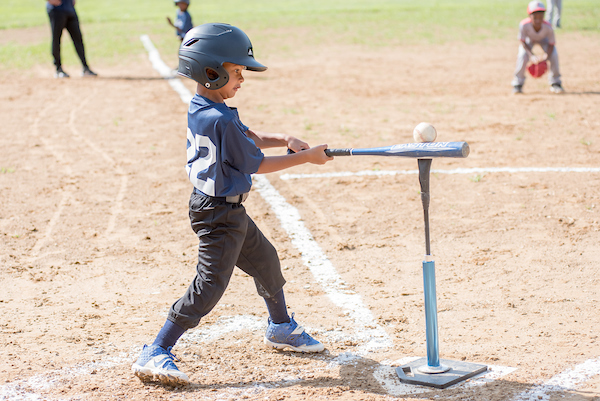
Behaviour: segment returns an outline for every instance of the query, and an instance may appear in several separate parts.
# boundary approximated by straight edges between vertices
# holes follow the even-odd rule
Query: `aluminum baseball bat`
[[[468,143],[464,142],[426,142],[422,143],[416,143],[400,144],[383,147],[371,148],[326,149],[325,153],[329,156],[390,156],[416,158],[437,158],[441,157],[456,158],[465,158],[469,155],[470,149]]]

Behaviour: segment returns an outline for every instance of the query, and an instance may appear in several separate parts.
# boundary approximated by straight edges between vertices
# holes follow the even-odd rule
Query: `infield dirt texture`
[[[412,129],[423,120],[435,125],[439,141],[468,141],[472,151],[467,159],[434,159],[432,170],[565,167],[566,171],[528,171],[431,173],[431,244],[436,263],[440,357],[516,369],[486,384],[404,394],[392,368],[402,358],[426,356],[421,263],[424,252],[423,218],[417,174],[295,178],[281,175],[416,170],[415,159],[342,156],[324,166],[305,165],[265,177],[294,208],[351,293],[372,315],[372,323],[359,324],[327,295],[328,289],[317,282],[271,207],[255,188],[244,205],[279,251],[286,280],[286,301],[299,322],[327,347],[322,354],[306,355],[268,350],[261,345],[268,313],[250,278],[237,269],[220,304],[173,349],[193,384],[184,389],[141,383],[129,370],[142,345],[153,341],[171,303],[182,295],[195,273],[197,239],[189,226],[187,206],[191,187],[184,172],[187,106],[152,67],[143,45],[122,63],[95,59],[92,47],[87,52],[98,79],[81,79],[76,61],[64,66],[74,76],[67,80],[53,79],[47,26],[0,30],[0,44],[47,41],[47,62],[22,69],[7,67],[0,71],[0,399],[35,400],[334,400],[598,400],[600,396],[600,114],[600,37],[597,32],[557,31],[557,42],[566,94],[551,95],[545,78],[527,80],[523,96],[511,96],[510,82],[517,52],[517,19],[503,37],[486,40],[368,46],[327,40],[305,44],[303,28],[256,29],[240,25],[252,38],[258,59],[270,68],[266,73],[246,72],[242,89],[228,104],[239,108],[242,121],[255,130],[287,132],[314,144],[326,143],[331,147],[372,147],[412,142]],[[590,360],[595,361],[573,386],[565,381],[532,399],[522,394]],[[384,333],[382,347],[365,352],[366,329]],[[169,66],[176,67],[176,51],[161,55]],[[133,37],[146,33],[157,43],[166,39],[150,32],[134,32]],[[65,32],[63,49],[73,47]],[[286,52],[270,51],[285,42]],[[567,170],[593,167],[593,173]]]

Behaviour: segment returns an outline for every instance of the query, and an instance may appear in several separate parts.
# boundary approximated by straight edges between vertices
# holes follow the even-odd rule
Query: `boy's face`
[[[539,11],[531,14],[531,18],[533,25],[533,27],[537,30],[541,29],[544,19],[544,11]]]
[[[224,100],[229,98],[233,98],[237,92],[241,88],[241,84],[245,81],[243,77],[242,72],[246,68],[244,66],[225,62],[223,66],[229,74],[229,80],[227,84],[221,88],[217,90]]]
[[[176,4],[182,12],[184,12],[186,11],[188,7],[188,3],[184,2],[178,2]]]

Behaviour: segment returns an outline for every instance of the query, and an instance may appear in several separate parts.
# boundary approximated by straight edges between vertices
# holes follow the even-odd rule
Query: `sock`
[[[158,345],[165,349],[169,347],[173,347],[178,340],[183,334],[186,330],[171,321],[167,319],[164,325],[158,334],[154,341],[153,345]]]
[[[276,294],[270,298],[264,298],[270,317],[271,321],[276,324],[285,323],[289,323],[290,319],[288,314],[284,296],[283,289]]]

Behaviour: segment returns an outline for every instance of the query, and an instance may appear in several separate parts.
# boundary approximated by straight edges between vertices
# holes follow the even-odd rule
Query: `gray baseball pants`
[[[548,0],[548,8],[547,12],[548,18],[548,22],[554,27],[561,28],[561,20],[562,0]]]
[[[512,83],[513,86],[522,86],[525,81],[525,74],[527,69],[527,65],[529,61],[529,57],[522,43],[519,47],[516,66]],[[561,78],[558,55],[556,47],[555,47],[548,60],[550,64],[548,79],[550,85],[555,84],[561,84]],[[548,48],[548,43],[540,44],[546,52]]]
[[[259,295],[265,298],[270,298],[282,289],[285,282],[281,272],[280,263],[276,250],[247,214],[243,204],[228,203],[199,194],[193,193],[190,198],[189,213],[192,228],[199,238],[198,259],[196,276],[184,295],[171,306],[168,319],[185,329],[189,329],[198,325],[201,318],[210,312],[221,298],[230,280],[234,267],[238,267],[253,278]]]

